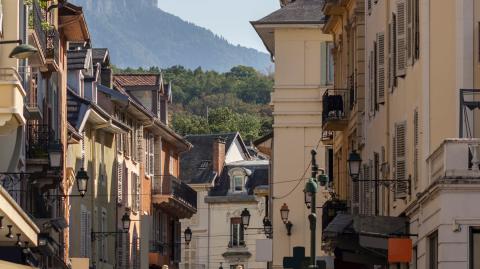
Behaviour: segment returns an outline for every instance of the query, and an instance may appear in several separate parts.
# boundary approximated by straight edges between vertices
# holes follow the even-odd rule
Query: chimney
[[[213,144],[213,150],[212,154],[213,154],[212,158],[213,166],[213,170],[218,174],[216,175],[220,175],[223,169],[224,164],[225,160],[225,139],[221,138],[222,137],[218,137],[214,139]]]

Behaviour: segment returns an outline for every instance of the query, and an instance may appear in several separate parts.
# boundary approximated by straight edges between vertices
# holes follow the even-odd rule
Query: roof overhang
[[[62,4],[59,10],[59,28],[63,33],[68,41],[90,41],[90,35],[84,14],[82,8],[74,5],[68,2]]]
[[[291,21],[293,22],[271,23],[265,23],[258,21],[250,21],[251,25],[253,26],[255,30],[262,40],[262,41],[269,52],[273,57],[275,54],[275,29],[288,28],[297,28],[304,29],[302,28],[310,29],[315,28],[322,29],[324,24],[317,22],[299,22]]]
[[[38,234],[40,231],[36,225],[16,202],[4,188],[0,186],[0,204],[2,205],[0,208],[0,213],[3,217],[3,225],[12,225],[12,234],[21,234],[22,241],[28,241],[30,246],[38,246]],[[14,246],[14,241],[4,236],[4,232],[5,234],[9,231],[7,229],[3,229],[0,238],[0,245]]]

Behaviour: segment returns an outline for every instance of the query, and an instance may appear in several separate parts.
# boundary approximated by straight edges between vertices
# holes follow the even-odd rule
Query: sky
[[[183,19],[208,29],[216,34],[224,37],[231,43],[235,45],[239,44],[246,47],[254,48],[263,52],[267,52],[262,42],[249,22],[253,20],[257,20],[280,8],[278,0],[158,0],[158,6],[165,11],[173,14]]]

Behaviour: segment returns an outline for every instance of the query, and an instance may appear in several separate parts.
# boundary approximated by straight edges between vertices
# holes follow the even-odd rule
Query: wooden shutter
[[[321,42],[320,45],[320,50],[321,71],[320,69],[321,75],[321,85],[327,85],[327,74],[328,64],[329,58],[328,60],[327,46],[327,42]]]
[[[396,6],[397,8],[396,34],[396,44],[397,54],[396,65],[397,63],[396,74],[398,76],[403,76],[406,74],[407,54],[407,13],[407,9],[406,0],[397,0]]]
[[[369,213],[369,207],[370,207],[369,203],[370,199],[369,200],[370,190],[370,182],[368,181],[364,181],[363,184],[363,202],[362,206],[363,214],[368,215]],[[364,180],[370,180],[370,168],[368,164],[365,164],[363,168],[364,174]]]
[[[132,196],[131,194],[132,209],[134,212],[138,211],[136,200],[137,200],[137,194],[136,190],[137,186],[136,178],[136,174],[132,171],[131,174],[131,190]]]
[[[136,195],[136,201],[135,199],[137,211],[140,210],[140,205],[141,189],[141,181],[138,175],[135,175],[136,179],[136,191],[135,189]]]
[[[407,180],[406,151],[406,124],[404,121],[403,123],[399,123],[395,125],[396,152],[395,161],[395,180]],[[395,193],[396,198],[406,198],[407,194],[407,186],[406,182],[397,182],[396,186]]]
[[[393,12],[392,15],[392,21],[390,25],[390,40],[389,40],[391,57],[390,61],[390,71],[389,78],[391,90],[393,91],[394,87],[396,87],[396,64],[397,60],[396,41],[397,37],[396,32],[396,16]]]
[[[376,78],[377,86],[377,102],[381,104],[385,103],[385,34],[382,32],[377,34],[377,55],[376,60],[377,80]]]
[[[372,0],[367,0],[367,5],[368,15],[370,15],[372,10]]]
[[[115,164],[117,169],[117,201],[119,205],[123,204],[123,163],[116,162]]]
[[[374,55],[373,51],[370,52],[369,63],[369,104],[370,114],[373,115],[375,110],[375,96],[374,91],[375,93],[375,85],[374,80],[375,82],[374,69],[375,69],[374,64]]]
[[[124,269],[124,241],[125,233],[121,232],[121,228],[117,228],[117,232],[120,232],[116,234],[117,238],[117,268],[120,269]]]
[[[85,208],[83,207],[85,206],[81,206],[80,221],[80,253],[81,257],[87,257],[87,238],[86,236],[88,232],[87,229],[87,213]]]
[[[406,14],[407,20],[407,63],[408,65],[413,64],[413,54],[414,48],[413,35],[414,37],[413,28],[413,16],[414,0],[406,0],[407,6],[407,16]]]
[[[419,22],[420,24],[419,17],[420,8],[419,5],[419,0],[414,0],[414,8],[413,6],[414,13],[413,17],[414,23],[414,49],[414,56],[415,60],[420,58],[420,27]]]
[[[86,257],[91,257],[92,242],[91,237],[92,228],[91,224],[92,224],[91,212],[87,210],[86,215]]]
[[[418,187],[417,186],[419,179],[419,114],[418,109],[415,109],[414,114],[414,187]]]

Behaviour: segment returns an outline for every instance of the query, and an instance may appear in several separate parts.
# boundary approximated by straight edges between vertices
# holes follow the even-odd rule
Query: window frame
[[[244,247],[245,245],[245,235],[244,230],[241,223],[241,217],[235,217],[230,219],[230,242],[229,246],[233,248],[236,247]]]
[[[474,256],[475,247],[474,249],[474,235],[477,234],[480,236],[480,227],[470,227],[469,232],[469,267],[470,269],[474,269],[475,268],[474,265],[476,264],[472,263],[475,261],[472,259],[476,258]],[[478,246],[480,249],[480,244]],[[479,258],[479,262],[480,264],[480,260]]]
[[[427,252],[428,268],[431,269],[438,269],[438,231],[435,231],[429,235],[428,236],[427,238],[428,242],[428,254]],[[434,252],[435,257],[432,257],[432,242],[435,242],[435,254]],[[433,259],[436,259],[435,264],[433,263]]]

